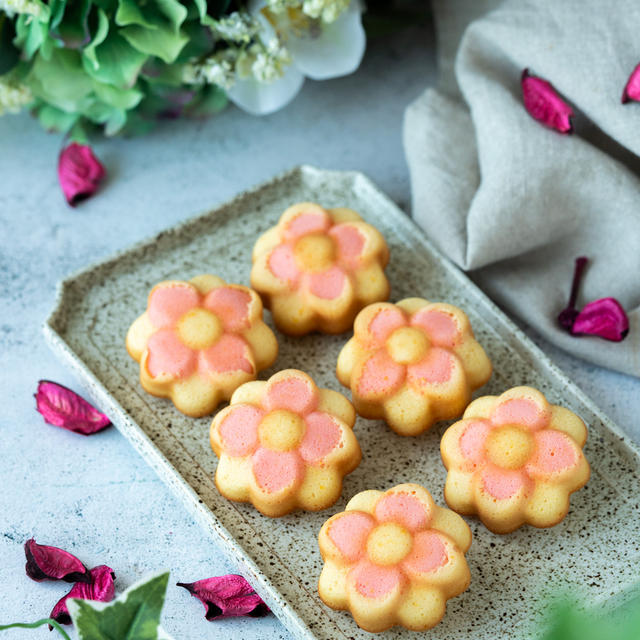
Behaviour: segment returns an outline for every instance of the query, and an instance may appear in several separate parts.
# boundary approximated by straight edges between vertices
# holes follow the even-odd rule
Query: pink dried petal
[[[62,150],[59,156],[58,167],[58,176],[61,187],[67,201],[71,206],[75,206],[78,202],[91,196],[97,190],[99,182],[105,176],[105,170],[103,166],[95,156],[89,146],[73,142]]]
[[[67,594],[58,601],[51,612],[49,617],[61,624],[71,624],[71,620],[67,606],[67,599],[72,598],[104,602],[109,602],[114,599],[115,591],[115,585],[114,587],[115,575],[111,568],[105,565],[100,565],[90,570],[90,583],[76,583]]]
[[[177,583],[177,585],[186,589],[204,604],[206,611],[205,617],[208,621],[230,617],[246,616],[259,617],[266,615],[270,610],[260,597],[242,576],[230,574],[197,581],[193,583]]]
[[[37,393],[35,394],[37,411],[42,415],[47,423],[84,435],[90,435],[102,430],[111,424],[110,419],[73,391],[52,381],[40,380],[38,386]]]
[[[63,580],[67,582],[91,582],[91,577],[89,571],[80,560],[70,553],[59,548],[45,545],[40,545],[32,538],[27,541],[24,546],[26,558],[26,574],[35,581],[52,580]]]
[[[622,104],[632,101],[640,101],[640,64],[638,64],[631,73],[624,89],[621,100]]]
[[[595,335],[608,340],[619,342],[625,338],[629,330],[629,321],[625,310],[615,298],[610,297],[589,302],[577,316],[570,331],[574,335]]]
[[[521,78],[521,83],[524,105],[529,114],[541,123],[562,133],[571,133],[573,129],[571,119],[574,114],[570,105],[562,99],[551,84],[547,80],[529,75],[528,69],[524,69]]]

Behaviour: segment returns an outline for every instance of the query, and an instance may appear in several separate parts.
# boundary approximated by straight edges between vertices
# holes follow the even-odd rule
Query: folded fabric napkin
[[[503,307],[537,329],[549,341],[575,355],[613,369],[640,377],[640,103],[621,104],[621,94],[631,72],[639,61],[640,6],[636,0],[619,0],[613,3],[592,0],[433,0],[439,47],[440,84],[425,91],[405,112],[404,141],[412,182],[413,216],[439,248]],[[556,316],[567,304],[575,258],[584,255],[590,259],[576,306],[612,295],[626,308],[631,326],[627,338],[618,344],[590,336],[573,337],[559,327]],[[563,135],[536,122],[523,107],[520,78],[524,69],[551,82],[576,111],[573,135]]]

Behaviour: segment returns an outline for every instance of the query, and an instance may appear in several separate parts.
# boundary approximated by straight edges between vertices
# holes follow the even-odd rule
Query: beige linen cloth
[[[600,365],[640,377],[640,103],[620,104],[620,98],[630,72],[640,60],[640,2],[636,0],[433,0],[439,49],[440,81],[437,89],[429,88],[405,111],[404,142],[411,176],[413,215],[437,246],[504,308],[531,325],[553,344]],[[630,334],[619,344],[593,337],[572,337],[557,326],[556,317],[567,303],[575,258],[583,254],[590,258],[577,304],[579,308],[591,300],[609,296],[617,298],[630,315]],[[523,108],[519,75],[527,66],[533,74],[547,78],[575,109],[574,134],[562,135],[533,120]]]

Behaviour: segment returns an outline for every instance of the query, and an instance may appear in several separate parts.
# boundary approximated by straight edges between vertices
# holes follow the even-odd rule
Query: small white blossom
[[[228,90],[234,84],[238,54],[238,49],[229,48],[210,56],[201,62],[189,64],[183,67],[183,81],[187,84],[214,84]]]
[[[42,14],[42,5],[38,2],[31,0],[0,0],[0,11],[4,11],[10,16],[17,14],[25,14],[38,17]]]
[[[11,113],[17,113],[25,106],[33,101],[33,96],[29,88],[24,85],[16,84],[0,77],[0,115],[6,112]]]
[[[216,21],[213,30],[215,34],[225,40],[242,44],[248,44],[257,34],[260,30],[260,25],[257,20],[250,15],[244,12],[238,12],[236,11]]]
[[[304,0],[302,7],[303,12],[310,17],[316,19],[320,19],[326,23],[333,23],[348,7],[351,0]]]
[[[254,54],[255,58],[251,67],[251,71],[256,80],[263,83],[267,83],[272,82],[283,75],[285,67],[291,63],[291,57],[286,48],[281,45],[277,38],[273,38],[265,45],[260,43],[255,45]]]

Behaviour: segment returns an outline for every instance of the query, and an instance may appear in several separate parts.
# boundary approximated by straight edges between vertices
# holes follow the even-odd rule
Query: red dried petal
[[[640,101],[640,64],[638,64],[631,73],[624,89],[621,100],[622,104],[632,101]]]
[[[246,616],[259,617],[266,615],[270,610],[260,597],[242,576],[231,574],[202,580],[192,583],[177,583],[177,585],[186,589],[204,604],[206,611],[205,617],[208,621],[230,617]]]
[[[82,582],[89,583],[91,579],[90,572],[78,558],[66,551],[56,547],[37,544],[34,539],[30,539],[24,544],[25,555],[27,560],[25,569],[28,576],[35,581],[52,580],[63,580],[67,582]]]
[[[625,310],[615,298],[608,297],[588,303],[577,316],[570,332],[575,335],[595,335],[608,340],[619,342],[625,338],[629,330],[629,321]]]
[[[42,415],[47,423],[84,435],[90,435],[103,429],[111,424],[110,419],[73,391],[52,381],[40,380],[38,386],[37,394],[35,394],[37,411]]]
[[[541,123],[562,133],[571,133],[573,129],[571,119],[574,115],[571,105],[564,101],[549,82],[541,78],[530,75],[528,69],[524,69],[521,78],[521,83],[524,105],[529,114]]]
[[[105,170],[103,166],[93,153],[89,146],[76,143],[71,143],[60,152],[58,164],[58,176],[61,187],[67,201],[71,206],[75,206],[78,202],[91,196],[97,190],[100,180],[105,176]]]
[[[111,568],[105,565],[100,565],[90,570],[90,583],[76,583],[67,594],[58,601],[51,612],[49,617],[61,624],[71,624],[71,620],[67,606],[67,599],[74,598],[104,602],[109,602],[114,598],[115,592],[115,585],[114,587],[115,575]]]

